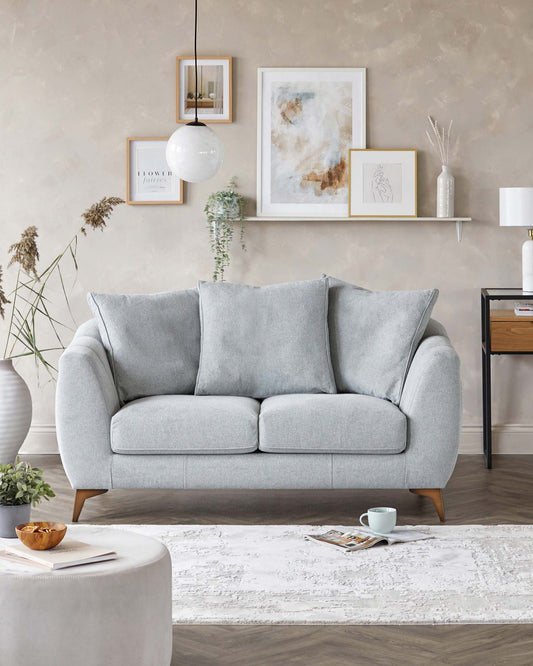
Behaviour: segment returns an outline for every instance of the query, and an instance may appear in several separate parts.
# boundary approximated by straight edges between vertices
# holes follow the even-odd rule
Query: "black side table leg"
[[[483,397],[483,450],[486,462],[487,469],[492,469],[492,430],[491,407],[491,356],[484,349],[482,353]]]
[[[483,454],[486,461],[487,451],[487,437],[486,400],[486,371],[485,352],[482,348],[482,416],[482,432],[483,450]]]

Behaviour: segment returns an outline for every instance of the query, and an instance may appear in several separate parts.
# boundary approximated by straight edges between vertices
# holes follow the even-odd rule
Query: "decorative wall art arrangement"
[[[183,181],[173,174],[166,161],[165,152],[168,138],[162,137],[135,137],[127,139],[127,204],[183,204]]]
[[[413,149],[366,149],[366,68],[339,68],[259,68],[257,104],[257,217],[291,219],[368,218],[417,217],[417,151]],[[208,131],[204,123],[232,123],[232,57],[197,57],[195,41],[195,57],[177,56],[176,61],[176,118],[178,123],[188,123],[187,129],[196,130],[196,125]],[[128,138],[128,204],[183,204],[183,181],[174,176],[169,166],[169,144],[165,138],[141,138]],[[431,131],[426,134],[442,165],[442,172],[438,179],[437,217],[453,218],[454,182],[448,167],[452,123],[445,129],[429,116]],[[181,161],[188,159],[186,142],[180,149]],[[189,182],[204,180],[212,174],[197,179],[181,174]],[[174,172],[180,172],[176,162]]]
[[[349,154],[349,174],[350,184],[349,217],[417,217],[417,150],[396,150],[350,149]]]
[[[362,68],[260,68],[258,72],[258,165],[257,216],[307,217],[346,217],[348,208],[348,149],[366,147],[366,70]]]
[[[198,117],[202,122],[225,123],[232,123],[232,57],[198,57],[198,84],[197,101]],[[194,57],[188,57],[178,56],[176,60],[176,122],[189,122],[195,120],[195,80]]]

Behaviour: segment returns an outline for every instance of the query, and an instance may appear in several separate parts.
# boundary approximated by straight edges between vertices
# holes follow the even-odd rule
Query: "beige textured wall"
[[[424,136],[427,112],[444,121],[453,118],[459,139],[455,164],[457,213],[474,217],[459,245],[452,225],[409,222],[266,222],[249,224],[247,255],[236,252],[228,279],[259,284],[318,277],[323,271],[377,289],[441,288],[435,315],[445,323],[463,361],[464,420],[470,445],[478,446],[481,418],[479,324],[479,287],[519,285],[522,229],[498,229],[498,186],[533,185],[531,150],[533,139],[533,2],[525,0],[200,0],[199,54],[234,56],[234,124],[216,126],[226,148],[226,163],[212,181],[186,187],[184,206],[122,206],[105,234],[93,233],[80,246],[81,273],[73,294],[74,310],[81,321],[89,315],[84,296],[88,290],[143,292],[189,287],[199,278],[209,279],[212,264],[201,210],[208,194],[236,174],[246,195],[255,198],[257,68],[261,66],[346,66],[367,67],[367,146],[375,148],[417,148],[419,152],[419,215],[433,215],[438,162],[428,151]],[[129,136],[166,136],[175,129],[175,56],[192,54],[193,0],[0,0],[0,186],[0,261],[4,263],[7,247],[29,223],[38,225],[44,262],[75,231],[82,210],[105,194],[125,195],[125,139]],[[531,390],[533,386],[533,359],[508,357],[495,360],[494,422],[515,425],[516,443],[532,441]],[[53,424],[53,385],[35,386],[31,365],[18,366],[32,384],[36,426]]]

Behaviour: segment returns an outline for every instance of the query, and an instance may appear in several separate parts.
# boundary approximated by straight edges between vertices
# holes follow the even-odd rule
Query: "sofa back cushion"
[[[329,325],[332,363],[338,392],[359,393],[389,400],[395,404],[399,403],[403,386],[412,358],[428,324],[434,304],[438,296],[438,290],[373,292],[330,277],[329,310]]]
[[[223,283],[199,282],[201,330],[202,334],[200,365],[195,390],[196,395],[229,395],[262,398],[274,395],[296,393],[336,393],[330,357],[327,320],[328,302],[328,279],[320,279],[261,287]]]
[[[200,328],[198,294],[196,289],[144,295],[88,294],[88,300],[98,324],[100,335],[109,358],[118,392],[122,403],[146,396],[169,394],[192,394],[194,390],[200,354]]]

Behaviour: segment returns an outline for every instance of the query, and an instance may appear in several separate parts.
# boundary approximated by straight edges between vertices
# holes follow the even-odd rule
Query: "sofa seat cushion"
[[[250,397],[166,395],[143,398],[130,402],[114,415],[111,424],[111,448],[115,453],[126,454],[236,454],[256,451],[258,447],[258,425],[259,403]]]
[[[406,418],[399,408],[388,401],[369,396],[350,394],[324,395],[295,394],[268,398],[262,403],[259,422],[260,450],[266,452],[309,453],[384,454],[402,453],[406,446]]]

